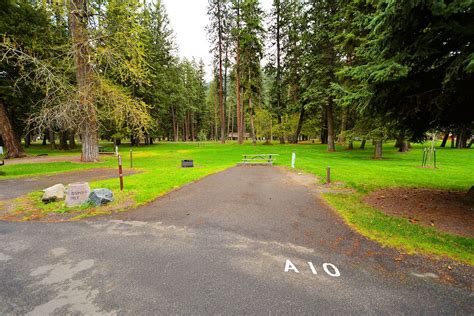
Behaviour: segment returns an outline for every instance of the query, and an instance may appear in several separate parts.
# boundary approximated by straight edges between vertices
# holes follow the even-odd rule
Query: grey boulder
[[[113,201],[114,200],[113,193],[111,190],[102,188],[100,189],[94,189],[89,195],[89,201],[93,204],[97,206],[106,204]]]
[[[56,184],[56,185],[49,187],[44,190],[43,189],[44,193],[41,201],[48,203],[48,202],[52,202],[60,200],[63,200],[65,196],[64,191],[65,193],[65,186],[62,184]]]

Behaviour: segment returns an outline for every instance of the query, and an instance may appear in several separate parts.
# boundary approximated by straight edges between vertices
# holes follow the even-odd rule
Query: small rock
[[[106,204],[111,202],[114,200],[113,193],[111,190],[102,188],[100,189],[94,189],[89,195],[89,201],[93,204],[97,206]]]
[[[44,190],[43,189],[44,193],[42,199],[42,201],[46,203],[53,202],[60,200],[63,200],[65,196],[64,192],[65,188],[63,184],[57,184],[48,188]]]

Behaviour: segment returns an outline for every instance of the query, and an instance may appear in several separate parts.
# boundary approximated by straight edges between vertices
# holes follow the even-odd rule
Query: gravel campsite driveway
[[[141,208],[117,215],[81,222],[47,223],[20,223],[0,222],[0,314],[30,314],[34,315],[75,313],[92,314],[263,314],[474,314],[472,290],[473,268],[464,265],[401,254],[394,249],[386,249],[354,232],[318,197],[317,188],[307,177],[273,167],[235,167],[185,186]]]

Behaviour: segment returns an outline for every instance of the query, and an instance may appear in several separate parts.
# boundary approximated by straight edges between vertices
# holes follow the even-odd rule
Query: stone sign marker
[[[82,182],[80,183],[72,183],[68,185],[68,189],[66,199],[66,206],[69,207],[80,205],[89,199],[90,189],[88,182]]]

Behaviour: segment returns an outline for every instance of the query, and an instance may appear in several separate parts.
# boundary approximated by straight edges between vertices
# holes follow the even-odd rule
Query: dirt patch
[[[314,192],[319,193],[344,194],[349,194],[354,192],[354,190],[346,187],[343,182],[334,182],[328,185],[321,183],[320,178],[312,174],[287,169],[280,166],[280,169],[288,174],[288,181],[296,184],[300,184],[305,186],[310,189]]]
[[[463,203],[463,198],[466,193],[454,191],[427,189],[398,188],[393,189],[384,189],[376,191],[368,195],[364,198],[364,202],[389,215],[407,218],[412,223],[432,227],[438,230],[460,236],[474,238],[474,208]]]

